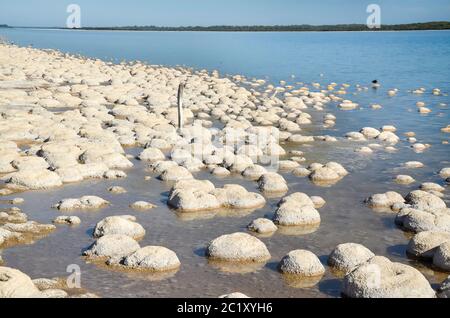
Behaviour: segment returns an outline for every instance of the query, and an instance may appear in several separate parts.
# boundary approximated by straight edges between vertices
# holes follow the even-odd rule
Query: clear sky
[[[114,26],[137,25],[180,26],[202,25],[238,25],[319,24],[365,23],[367,18],[366,8],[368,4],[374,3],[380,5],[382,10],[382,24],[436,21],[450,21],[450,0],[291,0],[68,0],[0,0],[0,24],[6,24],[14,26],[65,26],[68,15],[66,11],[66,6],[73,3],[80,5],[82,26]]]

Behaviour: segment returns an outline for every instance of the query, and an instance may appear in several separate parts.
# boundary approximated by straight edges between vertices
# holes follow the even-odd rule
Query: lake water
[[[395,261],[411,264],[422,271],[435,287],[449,274],[434,271],[429,265],[409,259],[404,252],[410,236],[395,227],[393,214],[375,212],[365,206],[363,200],[372,194],[392,190],[405,194],[427,181],[446,184],[435,172],[449,165],[449,145],[441,142],[450,138],[439,130],[450,123],[449,105],[450,77],[450,31],[420,32],[247,33],[111,32],[68,31],[17,29],[0,29],[0,34],[16,44],[55,49],[113,61],[138,60],[171,66],[184,65],[201,69],[218,70],[223,74],[241,74],[250,77],[265,78],[274,83],[284,79],[290,83],[315,81],[325,85],[332,82],[353,84],[345,97],[363,106],[355,111],[340,111],[332,102],[326,109],[337,116],[337,125],[329,130],[320,126],[323,113],[310,111],[317,124],[306,130],[311,133],[341,137],[347,132],[370,126],[378,128],[388,124],[395,125],[402,140],[397,146],[399,151],[392,153],[377,150],[371,157],[353,153],[358,143],[341,140],[336,144],[315,143],[313,147],[299,146],[295,148],[306,152],[307,163],[334,161],[341,162],[351,173],[337,184],[328,188],[317,187],[307,180],[283,173],[290,186],[290,193],[299,191],[324,197],[328,204],[320,210],[322,222],[318,231],[305,235],[290,235],[280,232],[269,238],[263,238],[272,255],[272,260],[258,271],[244,274],[222,272],[207,262],[202,251],[208,241],[220,235],[245,230],[245,226],[254,218],[273,215],[278,199],[270,199],[265,207],[247,215],[218,215],[214,217],[188,220],[180,218],[166,207],[165,200],[169,186],[157,180],[143,181],[144,165],[138,160],[123,181],[89,181],[50,191],[27,192],[20,195],[26,202],[20,207],[34,220],[48,223],[59,213],[49,207],[63,198],[94,194],[111,201],[113,205],[94,213],[77,213],[82,219],[82,226],[71,228],[63,227],[34,244],[9,248],[2,253],[7,265],[22,270],[33,277],[66,276],[66,265],[74,263],[82,266],[82,286],[102,296],[149,297],[214,297],[228,292],[239,291],[255,297],[340,297],[341,279],[328,271],[320,283],[311,288],[296,288],[284,282],[276,270],[276,263],[290,250],[304,248],[313,251],[325,264],[327,256],[337,244],[348,242],[362,243],[377,254],[386,256]],[[135,274],[113,272],[84,262],[80,257],[81,250],[93,242],[90,233],[97,222],[107,215],[134,214],[147,230],[142,246],[159,244],[175,250],[182,263],[181,269],[174,277],[156,281]],[[223,179],[215,178],[206,173],[199,173],[197,179],[212,178],[215,184],[238,183],[253,191],[257,191],[255,183],[234,176]],[[413,152],[403,133],[416,131],[418,141],[431,144],[431,148],[420,154]],[[131,211],[127,205],[138,200],[148,200],[159,205],[154,211],[138,213]],[[418,181],[407,186],[397,184],[391,179],[398,174],[409,174]],[[368,85],[375,78],[383,84],[379,90],[356,91],[354,84]],[[426,165],[424,169],[406,170],[399,168],[403,162],[417,159]],[[123,185],[129,192],[122,195],[112,195],[106,189],[112,185]],[[419,115],[415,103],[423,100],[432,111],[429,115]],[[428,89],[424,95],[414,95],[410,91],[421,87]],[[387,89],[399,88],[397,96],[388,98]],[[445,94],[434,97],[430,92],[437,86]],[[375,111],[368,106],[377,102],[384,107]],[[136,154],[139,150],[131,148],[126,153]],[[445,201],[449,204],[447,189]]]

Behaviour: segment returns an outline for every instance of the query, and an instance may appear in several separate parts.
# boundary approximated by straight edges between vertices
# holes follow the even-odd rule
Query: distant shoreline
[[[403,24],[386,25],[382,25],[380,29],[370,29],[364,24],[351,24],[329,25],[286,25],[264,26],[209,26],[205,27],[201,26],[173,27],[149,26],[129,26],[107,27],[85,27],[73,29],[62,27],[37,27],[9,26],[3,25],[3,28],[47,29],[65,30],[106,31],[141,31],[178,32],[306,32],[317,31],[322,32],[345,31],[372,31],[376,32],[389,31],[404,31],[437,30],[450,30],[450,22],[441,21],[435,22]]]

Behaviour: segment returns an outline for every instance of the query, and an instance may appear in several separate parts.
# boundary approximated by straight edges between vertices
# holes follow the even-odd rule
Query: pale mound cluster
[[[32,279],[27,275],[19,270],[7,267],[0,267],[0,298],[97,298],[96,294],[88,293],[77,288],[69,288],[63,279],[48,279],[44,278]]]
[[[171,250],[161,246],[149,246],[141,247],[136,240],[144,237],[146,230],[137,222],[135,216],[125,215],[120,216],[113,216],[107,217],[99,222],[95,227],[93,235],[97,240],[83,254],[88,260],[104,262],[109,266],[114,266],[130,270],[142,270],[152,272],[169,272],[176,271],[181,265],[177,255]]]
[[[348,175],[348,171],[340,164],[335,162],[329,162],[325,164],[315,163],[310,164],[308,167],[309,168],[299,167],[293,170],[293,174],[297,176],[308,176],[313,183],[320,186],[329,186],[335,184],[347,175]]]
[[[317,226],[321,221],[320,215],[316,208],[323,206],[322,200],[316,200],[316,205],[309,196],[303,193],[295,193],[285,197],[279,202],[278,207],[273,217],[273,220],[275,224],[283,226]]]
[[[222,188],[216,188],[210,181],[192,180],[187,181],[178,181],[173,187],[169,196],[168,205],[181,212],[189,212],[204,211],[222,208],[233,209],[254,209],[259,208],[265,205],[265,201],[264,197],[257,193],[248,192],[245,188],[239,185],[226,185]]]
[[[393,262],[386,258],[381,256],[377,256],[364,246],[354,243],[346,243],[339,245],[333,250],[328,259],[328,263],[330,267],[344,274],[343,288],[342,292],[345,296],[353,298],[435,298],[436,294],[427,279],[417,270],[409,265]]]
[[[43,224],[33,221],[29,221],[27,215],[17,208],[9,208],[11,209],[0,210],[0,248],[3,246],[7,246],[19,244],[27,244],[43,237],[57,228],[51,224]]]

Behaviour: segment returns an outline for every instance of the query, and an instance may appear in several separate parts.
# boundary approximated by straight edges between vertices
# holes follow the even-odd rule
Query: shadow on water
[[[338,279],[325,279],[320,282],[319,281],[318,287],[319,291],[329,296],[334,297],[341,297],[342,281]]]
[[[406,250],[407,248],[407,244],[398,244],[396,245],[388,246],[386,250],[387,254],[390,255],[399,257],[403,257],[407,256]]]

